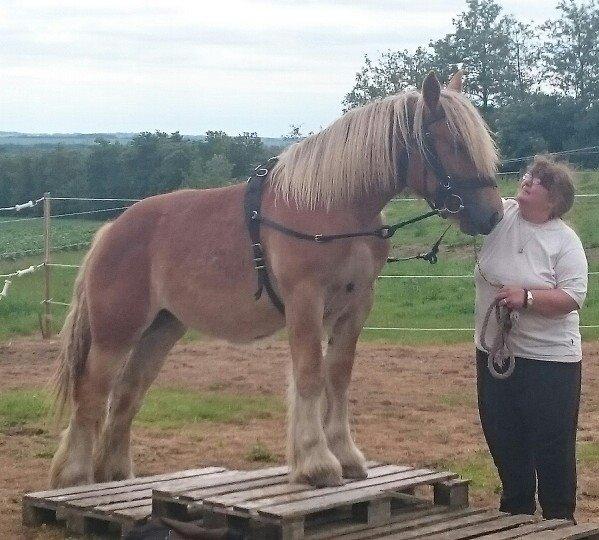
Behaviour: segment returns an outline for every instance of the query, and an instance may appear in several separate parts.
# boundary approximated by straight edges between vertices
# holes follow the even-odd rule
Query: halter
[[[482,180],[478,178],[456,178],[448,173],[440,160],[435,146],[432,132],[430,128],[434,124],[445,119],[444,115],[437,115],[429,120],[424,126],[425,130],[423,139],[424,157],[426,163],[430,169],[432,169],[437,179],[437,186],[432,199],[425,196],[424,198],[431,209],[442,213],[457,214],[467,209],[467,205],[464,204],[462,197],[456,190],[463,193],[464,191],[481,189],[485,187],[497,187],[496,182],[490,178]]]

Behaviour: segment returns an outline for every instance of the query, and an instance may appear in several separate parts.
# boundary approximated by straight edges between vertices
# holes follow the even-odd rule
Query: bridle
[[[423,143],[424,159],[429,168],[434,172],[437,180],[436,190],[432,197],[424,195],[424,199],[432,210],[437,210],[440,214],[447,213],[456,215],[468,208],[464,203],[461,193],[470,190],[475,190],[487,187],[497,187],[496,182],[490,178],[457,178],[447,172],[437,153],[431,129],[432,125],[445,119],[444,114],[435,116],[427,121],[424,126]]]
[[[265,256],[260,237],[260,226],[263,225],[295,238],[316,243],[326,243],[335,240],[369,236],[384,239],[390,239],[400,228],[435,215],[451,214],[455,215],[468,210],[459,192],[491,186],[496,188],[496,183],[491,179],[486,180],[457,178],[447,173],[436,151],[431,126],[446,117],[440,116],[431,118],[424,126],[425,130],[423,140],[424,158],[426,163],[433,171],[437,179],[437,185],[433,197],[423,196],[432,211],[392,225],[385,225],[375,230],[323,235],[325,234],[310,234],[294,230],[262,216],[260,212],[264,183],[271,171],[278,161],[278,157],[272,157],[264,163],[255,168],[252,175],[248,178],[244,200],[245,219],[252,244],[254,267],[258,277],[258,288],[254,295],[256,300],[260,298],[264,288],[277,309],[284,315],[284,305],[274,290],[267,271]],[[447,229],[428,253],[412,257],[426,260],[432,264],[436,263],[439,244]],[[407,143],[402,158],[408,158]],[[394,258],[388,260],[392,262],[402,260]]]

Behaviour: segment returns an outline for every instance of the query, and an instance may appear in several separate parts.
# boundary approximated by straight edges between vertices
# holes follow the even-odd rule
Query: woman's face
[[[550,216],[554,208],[551,200],[549,191],[541,183],[540,179],[533,177],[530,173],[526,173],[521,180],[516,198],[519,204],[524,205],[536,211],[543,212],[547,212]]]

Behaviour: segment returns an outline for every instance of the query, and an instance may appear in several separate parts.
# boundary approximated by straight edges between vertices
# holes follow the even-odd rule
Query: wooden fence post
[[[44,302],[43,300],[44,310],[42,324],[42,337],[46,339],[50,338],[52,333],[51,321],[50,294],[50,244],[50,218],[51,214],[50,197],[50,192],[45,192],[43,200],[43,211],[44,233]]]

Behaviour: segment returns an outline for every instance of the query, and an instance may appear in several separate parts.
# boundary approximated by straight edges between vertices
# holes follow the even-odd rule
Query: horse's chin
[[[481,233],[474,225],[469,219],[463,219],[458,220],[459,230],[463,233],[470,236],[475,236]]]

